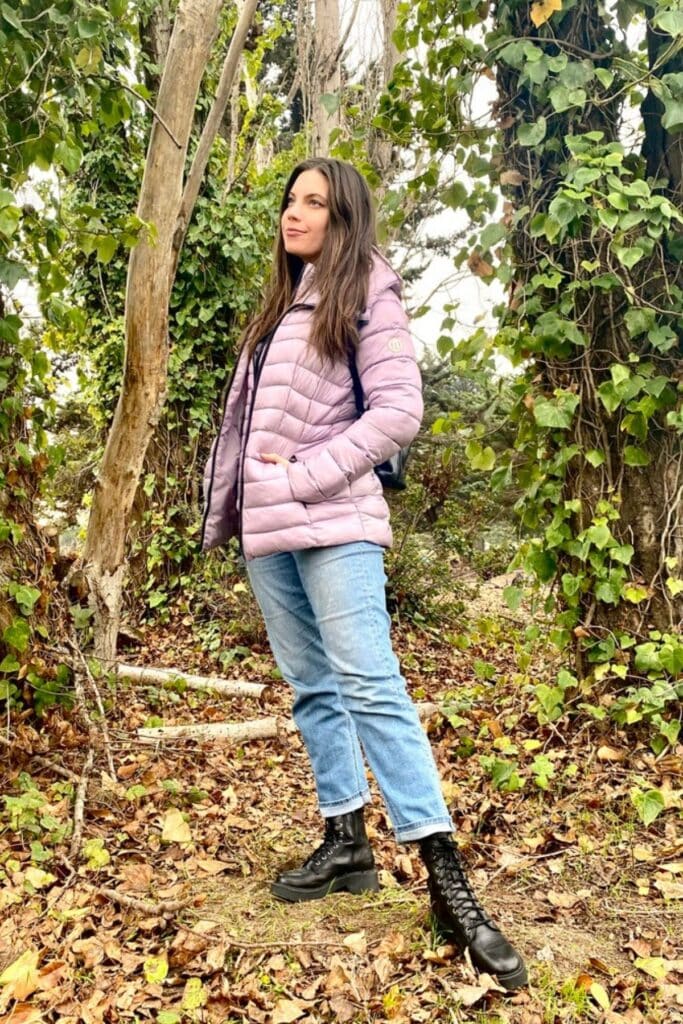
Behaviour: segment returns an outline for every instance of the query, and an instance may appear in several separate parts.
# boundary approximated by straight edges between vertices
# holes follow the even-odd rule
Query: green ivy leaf
[[[207,1004],[208,998],[208,992],[204,987],[200,978],[195,977],[187,980],[183,993],[182,1004],[183,1010],[190,1011],[199,1009]]]
[[[618,214],[615,210],[611,210],[604,208],[598,208],[597,212],[599,221],[609,230],[612,231],[616,228],[618,221]]]
[[[664,111],[661,121],[662,126],[670,133],[673,134],[683,131],[683,102],[680,100],[664,100]]]
[[[649,597],[649,593],[647,589],[641,586],[632,584],[628,584],[623,588],[622,593],[623,598],[631,603],[638,604]]]
[[[570,392],[565,392],[557,390],[555,400],[540,398],[534,403],[533,413],[536,423],[540,426],[550,428],[567,429],[571,426],[574,414],[579,402],[578,396]]]
[[[515,586],[511,585],[504,588],[503,593],[503,597],[511,611],[517,611],[523,598],[523,590]]]
[[[657,12],[653,19],[653,24],[668,34],[675,37],[683,34],[683,10],[666,10]]]
[[[334,115],[339,108],[340,102],[340,97],[338,93],[330,94],[320,94],[320,102],[328,115],[329,116]]]
[[[669,327],[665,325],[660,325],[649,331],[647,336],[654,348],[661,352],[667,352],[678,344],[678,337],[674,331]]]
[[[595,74],[604,89],[609,89],[614,80],[615,74],[612,70],[605,68],[595,68]]]
[[[163,982],[167,976],[169,968],[167,954],[163,953],[158,956],[150,956],[145,959],[143,966],[143,972],[148,983],[155,984],[159,984]]]
[[[480,240],[481,244],[484,249],[490,249],[507,236],[507,230],[502,224],[496,223],[491,223],[485,227],[481,234]]]
[[[615,386],[618,386],[628,380],[631,376],[631,372],[630,368],[621,364],[613,364],[610,368],[610,373]]]
[[[613,242],[612,249],[621,263],[629,269],[633,268],[646,254],[642,248],[636,245],[628,247],[621,246]]]
[[[83,845],[83,854],[86,859],[86,865],[89,870],[99,870],[108,865],[111,861],[111,857],[105,846],[103,838],[92,838],[85,841]]]
[[[102,27],[100,22],[92,19],[80,18],[77,23],[77,30],[80,38],[91,38],[99,33]]]
[[[624,318],[628,330],[631,337],[634,338],[654,328],[656,321],[656,313],[652,310],[638,307],[634,307],[627,311]]]
[[[441,193],[439,198],[444,204],[451,208],[456,209],[463,207],[467,201],[469,193],[465,185],[460,182],[456,181],[447,188]]]
[[[14,673],[18,671],[20,667],[20,662],[16,659],[15,654],[7,653],[0,664],[0,672],[5,673]]]
[[[115,254],[118,247],[118,239],[111,234],[97,240],[96,245],[96,252],[98,261],[102,263],[109,263]]]
[[[547,122],[545,117],[541,116],[533,123],[524,123],[519,125],[517,132],[517,138],[520,145],[527,147],[539,145],[545,137],[547,129]]]
[[[610,192],[607,196],[607,200],[615,209],[628,212],[629,206],[627,199],[622,192]]]
[[[585,90],[581,88],[570,89],[561,84],[550,90],[549,97],[555,111],[559,113],[567,110],[575,106],[582,107],[586,104],[587,95]]]
[[[15,233],[21,218],[20,210],[16,207],[12,206],[6,206],[0,210],[0,233],[9,238]]]
[[[30,616],[38,599],[41,597],[41,591],[33,587],[22,585],[18,586],[14,585],[11,590],[11,595],[24,615]]]
[[[631,792],[631,799],[643,824],[648,826],[654,822],[659,815],[665,808],[665,804],[663,796],[660,790],[651,789],[645,792],[634,788]]]
[[[557,563],[554,556],[548,551],[536,547],[527,558],[525,562],[538,578],[542,582],[549,582],[554,576],[557,569]]]
[[[595,588],[595,594],[599,601],[612,605],[618,605],[621,594],[621,588],[618,582],[614,580],[608,579],[599,582]]]
[[[608,412],[612,413],[619,407],[622,401],[621,395],[617,391],[612,381],[604,381],[598,388],[598,396]]]
[[[55,146],[54,155],[54,159],[70,174],[74,174],[78,169],[81,163],[83,154],[80,148],[73,142],[63,140]]]
[[[605,549],[613,540],[612,534],[608,526],[604,523],[601,523],[593,525],[586,530],[586,536],[594,546],[601,550]]]
[[[638,466],[645,466],[649,465],[651,461],[651,457],[644,449],[630,445],[624,447],[624,461],[626,465],[635,467]]]
[[[606,460],[605,453],[595,449],[590,449],[584,453],[584,456],[589,463],[596,468],[604,464]]]
[[[30,629],[29,625],[25,619],[15,618],[10,625],[3,631],[3,639],[5,643],[20,653],[22,653],[27,649],[30,637]]]
[[[613,546],[609,550],[610,557],[624,564],[629,564],[633,558],[634,552],[633,545],[627,544]]]

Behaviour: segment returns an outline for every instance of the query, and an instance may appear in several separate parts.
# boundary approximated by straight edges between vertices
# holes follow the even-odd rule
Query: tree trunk
[[[109,661],[114,657],[119,620],[127,537],[135,495],[147,449],[162,410],[166,389],[168,349],[168,305],[180,250],[196,200],[211,145],[225,110],[244,40],[255,9],[255,0],[248,0],[231,41],[216,99],[209,116],[184,188],[185,163],[199,87],[217,35],[222,0],[180,0],[155,109],[161,118],[153,123],[137,215],[151,226],[151,232],[133,248],[128,269],[126,304],[126,349],[122,387],[95,488],[83,559],[95,613],[95,647],[97,655]]]
[[[340,125],[341,102],[340,17],[338,0],[315,0],[315,33],[314,60],[311,78],[312,136],[312,154],[319,156],[328,156],[330,149],[330,133]],[[334,98],[336,98],[336,106],[333,110]],[[323,103],[323,97],[329,98]]]
[[[398,58],[398,51],[393,40],[393,34],[396,28],[398,0],[379,0],[382,19],[383,53],[377,68],[377,96],[384,92],[392,78]],[[397,169],[398,159],[398,151],[389,135],[374,127],[371,131],[368,147],[370,160],[380,176],[381,183],[376,192],[379,202]],[[377,98],[375,95],[374,101],[375,107]]]
[[[595,468],[581,457],[568,463],[561,498],[580,509],[572,517],[572,536],[588,528],[608,504],[617,511],[609,526],[618,543],[635,549],[628,565],[631,580],[648,594],[648,600],[630,604],[615,593],[613,599],[598,598],[592,589],[580,593],[579,622],[602,636],[652,626],[668,631],[681,625],[681,598],[672,598],[665,587],[665,559],[683,561],[683,457],[676,431],[667,430],[663,417],[653,421],[638,444],[650,460],[648,465],[630,465],[625,449],[635,441],[627,432],[627,410],[621,406],[609,414],[597,390],[611,380],[612,366],[627,367],[632,354],[655,363],[660,374],[673,380],[680,371],[680,353],[656,351],[643,333],[635,339],[629,332],[626,317],[635,296],[655,308],[667,308],[667,288],[683,283],[680,262],[666,258],[665,246],[629,271],[630,293],[625,285],[576,291],[571,312],[567,302],[563,314],[580,328],[587,343],[570,357],[533,352],[539,388],[549,398],[559,391],[579,396],[578,412],[564,436],[564,446],[576,445],[579,452],[595,450],[604,454],[605,464]],[[542,256],[563,273],[563,282],[586,280],[586,262],[606,273],[614,261],[608,232],[575,231],[570,239],[553,243],[535,236],[530,221],[547,213],[564,177],[568,135],[600,130],[606,141],[617,142],[623,101],[617,93],[601,104],[589,103],[583,108],[557,112],[532,89],[516,69],[500,61],[496,67],[503,141],[501,166],[520,183],[514,186],[515,226],[512,241],[515,252],[515,292],[523,295],[537,271]],[[607,28],[596,0],[572,8],[552,25],[556,38],[540,39],[527,5],[499,8],[499,16],[514,39],[533,39],[549,56],[564,52],[561,44],[590,55],[598,68],[611,68],[618,49],[613,32]],[[680,206],[682,135],[672,139],[661,127],[662,104],[650,95],[643,105],[646,130],[644,149],[650,174],[668,178],[667,195]],[[532,123],[544,115],[555,146],[522,147],[517,136],[519,120]],[[539,289],[533,296],[537,306],[524,314],[530,327],[545,310],[557,310],[557,296],[551,288],[545,294]],[[556,548],[559,573],[580,576],[586,563]],[[648,29],[650,66],[670,38]],[[548,435],[545,458],[549,463],[559,450]],[[678,69],[678,64],[660,69],[658,74]]]
[[[173,17],[170,8],[169,0],[163,0],[152,9],[147,17],[141,16],[139,20],[139,29],[141,49],[151,60],[156,67],[156,70],[151,69],[148,63],[144,62],[145,83],[153,97],[157,96],[159,89],[164,64],[170,43],[173,26]]]

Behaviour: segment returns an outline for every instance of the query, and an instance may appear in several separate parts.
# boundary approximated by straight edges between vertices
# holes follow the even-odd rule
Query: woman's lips
[[[290,236],[294,237],[303,235],[305,232],[295,229],[285,229],[285,235],[289,237]]]

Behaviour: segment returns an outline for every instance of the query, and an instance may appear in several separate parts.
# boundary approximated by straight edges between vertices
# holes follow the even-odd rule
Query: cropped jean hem
[[[436,833],[451,833],[455,830],[453,824],[450,818],[436,818],[432,819],[428,819],[395,829],[396,840],[400,843],[405,843],[419,840]]]
[[[370,791],[366,790],[344,800],[319,805],[320,812],[323,817],[330,817],[345,814],[358,809],[371,801]]]

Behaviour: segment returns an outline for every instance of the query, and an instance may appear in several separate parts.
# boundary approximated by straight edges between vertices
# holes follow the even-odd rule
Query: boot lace
[[[456,847],[451,838],[432,841],[430,858],[435,880],[440,891],[450,907],[466,927],[473,929],[482,924],[495,927],[478,901],[473,891],[460,862]]]
[[[325,832],[322,844],[312,853],[306,861],[304,866],[308,868],[315,869],[319,868],[328,858],[334,852],[343,836],[338,831],[333,820],[328,817],[325,824]]]

